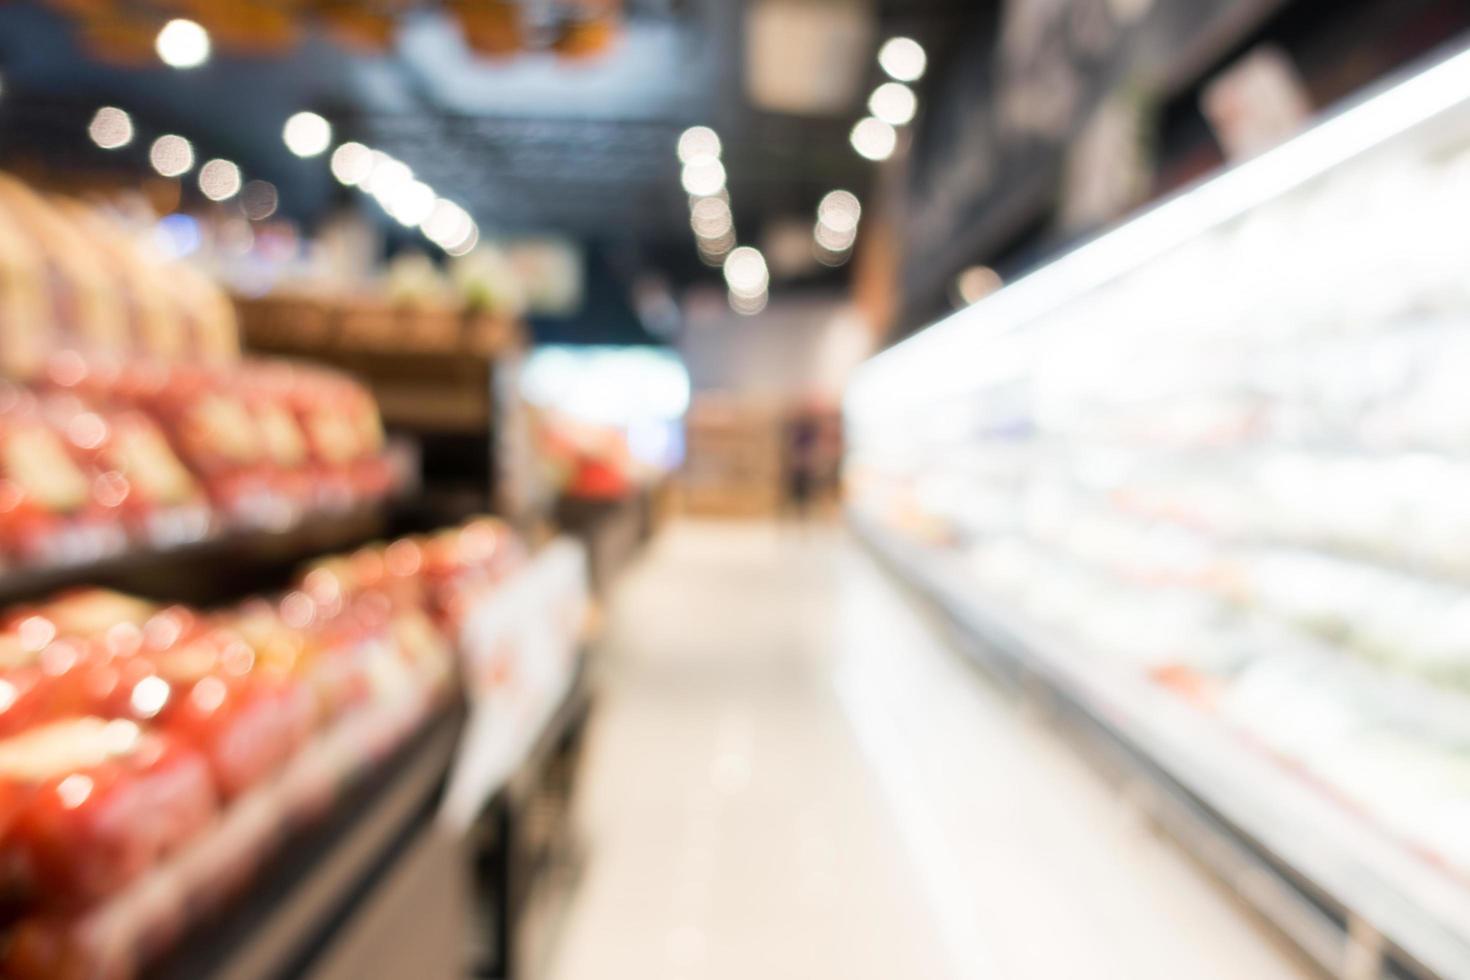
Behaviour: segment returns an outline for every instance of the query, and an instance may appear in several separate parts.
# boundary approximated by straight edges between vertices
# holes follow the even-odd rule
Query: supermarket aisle
[[[590,860],[548,971],[555,980],[953,977],[1273,978],[1306,975],[1169,845],[1157,839],[1068,749],[1001,700],[947,649],[873,563],[836,528],[803,534],[769,525],[685,524],[674,526],[622,584],[610,612],[609,681],[590,745],[581,804]]]

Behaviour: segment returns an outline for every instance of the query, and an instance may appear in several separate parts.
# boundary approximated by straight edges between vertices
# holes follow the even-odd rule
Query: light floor
[[[943,642],[911,600],[840,530],[684,522],[671,527],[620,584],[609,611],[606,679],[588,750],[578,814],[588,861],[549,959],[549,980],[749,980],[753,978],[1118,978],[1122,980],[1266,980],[1309,975],[1167,841],[1159,838],[1064,744],[997,694]]]

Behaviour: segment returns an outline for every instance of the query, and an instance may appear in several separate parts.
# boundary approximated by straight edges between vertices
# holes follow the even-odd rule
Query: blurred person
[[[784,468],[785,505],[798,521],[805,522],[811,515],[819,489],[821,436],[820,422],[815,413],[804,409],[797,412],[787,424],[783,464]]]

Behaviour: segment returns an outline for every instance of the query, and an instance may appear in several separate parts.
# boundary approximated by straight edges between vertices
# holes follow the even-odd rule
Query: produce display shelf
[[[511,345],[502,345],[489,352],[348,349],[332,348],[311,350],[311,357],[365,380],[374,394],[384,423],[391,428],[418,432],[468,435],[485,434],[492,426],[495,414],[494,381],[497,358],[509,352]],[[299,355],[301,351],[289,345],[251,345],[262,353]]]
[[[1146,811],[1241,898],[1258,911],[1330,975],[1352,978],[1470,978],[1470,886],[1398,842],[1205,714],[1138,674],[1076,653],[1069,646],[992,603],[970,584],[957,557],[906,539],[869,516],[850,509],[849,525],[872,552],[933,605],[958,632],[962,648],[990,673],[1034,696],[1083,747],[1124,774],[1125,786]]]
[[[555,707],[520,760],[514,771],[496,793],[494,798],[503,798],[514,806],[524,807],[539,783],[539,775],[556,752],[585,722],[590,714],[593,696],[588,670],[587,656],[585,652],[577,658],[575,667]]]
[[[150,980],[258,980],[309,975],[312,962],[414,840],[432,824],[463,725],[464,709],[457,703],[442,710],[386,760],[352,785],[322,817],[295,833],[260,866],[246,890],[234,901],[194,927],[170,952],[144,973]]]
[[[0,605],[36,598],[61,589],[78,586],[137,586],[139,592],[182,598],[158,587],[159,577],[176,578],[175,572],[193,576],[197,567],[211,565],[237,574],[242,567],[294,561],[364,542],[383,532],[387,525],[388,503],[376,502],[337,509],[311,512],[284,529],[225,530],[186,543],[153,547],[136,547],[97,559],[45,565],[19,565],[0,570]],[[241,591],[237,578],[229,590],[234,593]]]

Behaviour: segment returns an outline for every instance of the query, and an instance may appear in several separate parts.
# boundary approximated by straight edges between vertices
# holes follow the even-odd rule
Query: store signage
[[[589,608],[587,552],[581,543],[564,537],[541,549],[525,568],[479,603],[466,617],[460,638],[465,684],[470,710],[440,817],[452,829],[464,832],[474,821],[485,804],[517,770],[564,699],[576,675],[584,626]]]

